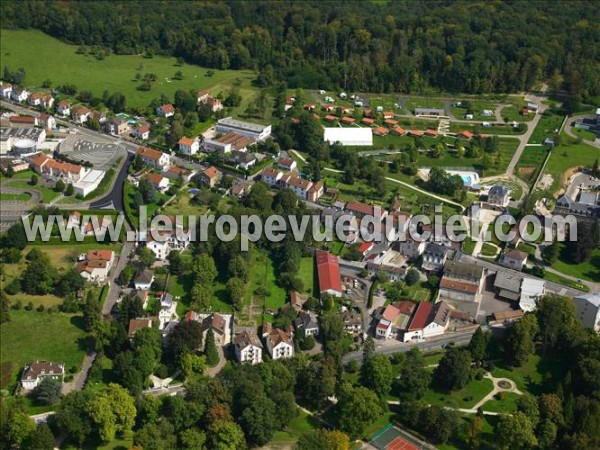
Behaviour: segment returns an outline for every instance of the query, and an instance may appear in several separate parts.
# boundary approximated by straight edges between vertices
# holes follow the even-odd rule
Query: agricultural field
[[[77,53],[78,46],[65,44],[37,30],[10,30],[2,29],[0,35],[2,64],[14,70],[21,67],[26,71],[26,85],[39,88],[45,80],[50,80],[53,87],[67,83],[73,84],[80,90],[87,90],[100,97],[105,89],[111,93],[120,92],[126,96],[128,107],[146,107],[154,99],[164,94],[172,100],[177,90],[195,90],[208,89],[213,96],[230,90],[234,85],[238,86],[244,102],[238,108],[243,111],[257,90],[250,84],[256,75],[251,71],[221,70],[208,70],[199,66],[184,64],[178,66],[176,58],[157,56],[150,58],[139,55],[116,55],[112,54],[101,60],[92,55]],[[137,89],[141,82],[135,79],[137,72],[143,77],[146,73],[156,74],[158,80],[148,92]],[[44,70],[39,70],[40,55],[53,55],[44,59]],[[183,80],[173,80],[174,74],[180,70],[183,74]]]
[[[17,382],[17,375],[26,363],[40,359],[65,363],[65,368],[68,372],[74,365],[78,369],[86,352],[89,342],[83,327],[83,319],[79,316],[68,314],[19,310],[19,311],[12,310],[10,314],[11,322],[4,323],[0,329],[0,344],[2,364],[1,369],[2,375],[0,385],[2,389],[8,389],[14,387]]]
[[[541,146],[526,146],[516,166],[516,173],[527,182],[533,182],[548,152],[548,148]]]

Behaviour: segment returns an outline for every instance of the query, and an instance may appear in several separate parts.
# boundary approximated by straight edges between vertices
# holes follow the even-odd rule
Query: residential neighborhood
[[[342,450],[591,449],[599,448],[600,262],[600,90],[597,81],[600,10],[584,2],[442,3],[336,2],[331,3],[191,2],[43,2],[5,0],[2,4],[0,98],[0,434],[7,449],[57,448]]]

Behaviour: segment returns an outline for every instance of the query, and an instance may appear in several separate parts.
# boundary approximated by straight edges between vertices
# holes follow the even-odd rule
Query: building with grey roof
[[[218,120],[215,128],[218,133],[227,133],[232,132],[258,140],[264,140],[271,135],[271,125],[264,125],[241,121],[234,119],[231,116]]]

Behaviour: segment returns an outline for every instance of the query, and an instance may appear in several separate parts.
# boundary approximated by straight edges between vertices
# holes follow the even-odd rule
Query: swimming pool
[[[197,189],[189,189],[188,192],[190,194],[195,195],[199,193],[199,190]]]

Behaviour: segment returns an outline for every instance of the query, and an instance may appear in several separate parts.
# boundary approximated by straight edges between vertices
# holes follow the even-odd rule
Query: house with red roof
[[[471,139],[475,136],[474,135],[473,133],[469,131],[463,130],[457,134],[457,138],[460,139],[470,140]]]
[[[427,129],[424,133],[426,136],[431,137],[436,137],[438,136],[438,132],[435,130],[431,129]]]
[[[323,119],[324,121],[329,122],[334,122],[338,120],[338,118],[337,116],[328,114]]]
[[[424,134],[424,132],[420,130],[411,130],[407,133],[412,137],[422,137]]]
[[[161,171],[165,169],[170,163],[170,155],[150,148],[144,147],[139,147],[137,151],[136,155],[139,156],[144,164],[152,166]]]
[[[89,250],[83,259],[77,263],[76,270],[83,278],[90,282],[94,282],[101,283],[105,281],[108,276],[108,274],[114,263],[115,259],[115,252],[108,250]]]
[[[383,121],[385,122],[384,123],[387,127],[392,128],[396,127],[398,124],[399,123],[398,120],[392,119],[387,119]]]
[[[199,150],[199,142],[197,138],[189,138],[184,136],[178,141],[179,151],[187,155],[192,155],[196,154]]]
[[[356,121],[357,120],[351,117],[344,116],[341,120],[341,123],[345,124],[350,125],[354,124]]]
[[[79,107],[74,108],[72,113],[73,119],[76,123],[83,124],[87,122],[91,114],[91,112],[87,107],[83,106],[79,106]]]
[[[315,256],[317,268],[319,287],[319,291],[321,295],[327,294],[336,297],[341,297],[343,293],[339,266],[339,262],[337,256],[333,255],[326,251],[318,250]]]
[[[391,129],[391,133],[395,135],[401,136],[405,134],[406,134],[406,130],[401,127],[397,126],[396,126]]]
[[[215,167],[214,166],[210,166],[199,174],[200,181],[212,188],[216,186],[216,185],[220,180],[222,176],[222,172]]]
[[[167,118],[173,116],[175,112],[175,107],[171,104],[164,104],[156,109],[156,114],[163,117]]]
[[[149,139],[150,135],[150,127],[147,125],[141,125],[139,126],[134,128],[133,133],[134,137],[141,140],[145,140]]]
[[[418,305],[408,327],[403,336],[403,342],[418,341],[436,336],[442,335],[448,328],[453,308],[444,301],[439,302],[434,304],[426,301],[421,301]]]
[[[375,335],[377,338],[384,339],[397,338],[400,334],[406,330],[411,318],[413,312],[415,308],[415,304],[409,301],[401,301],[387,306],[381,313],[375,313],[374,318],[379,321],[375,327]]]
[[[361,120],[361,123],[368,126],[372,126],[375,124],[375,120],[371,118],[365,117]]]
[[[70,102],[66,101],[62,101],[58,103],[57,108],[57,112],[63,116],[67,116],[70,115],[70,110],[71,106]]]
[[[394,112],[392,111],[386,111],[382,112],[383,119],[392,119],[394,116]]]
[[[156,173],[148,173],[143,177],[146,179],[159,191],[164,192],[169,186],[170,182],[168,178],[160,174]]]
[[[382,136],[386,136],[389,132],[390,131],[386,128],[382,127],[375,127],[371,129],[374,135]]]

